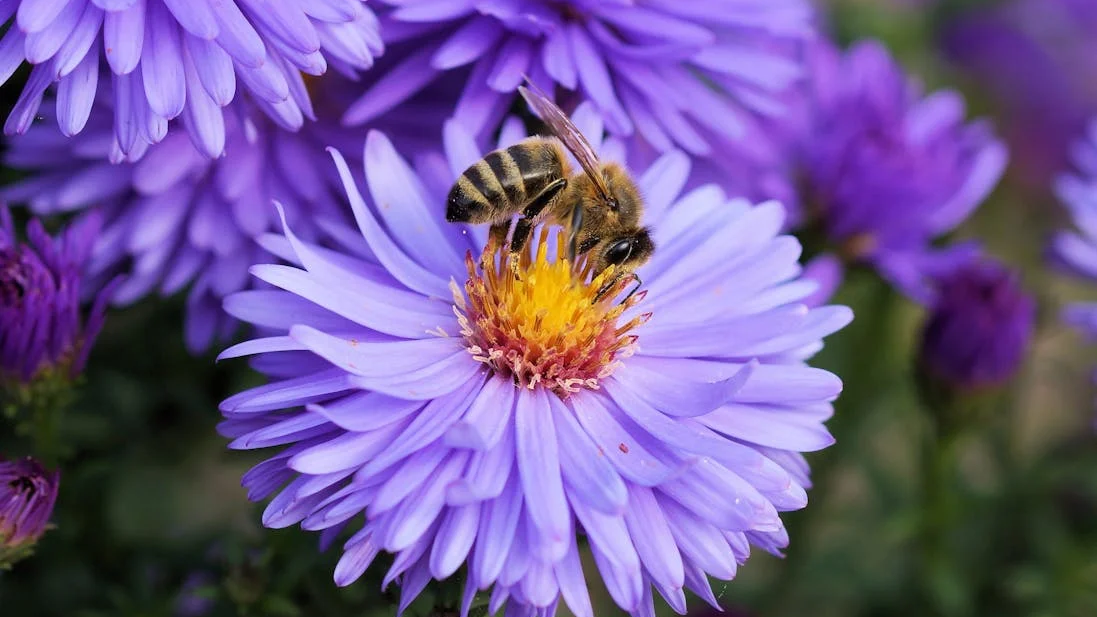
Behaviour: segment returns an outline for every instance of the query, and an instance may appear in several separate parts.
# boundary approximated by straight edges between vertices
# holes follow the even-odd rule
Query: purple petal
[[[218,1],[209,4],[215,14],[219,30],[216,40],[224,50],[238,62],[247,67],[256,68],[264,64],[267,55],[263,40],[237,6],[233,0]]]
[[[429,63],[434,50],[427,48],[409,56],[379,79],[358,99],[348,107],[342,118],[343,125],[356,126],[364,124],[397,106],[436,79],[438,72]]]
[[[176,20],[188,33],[200,38],[209,40],[215,38],[219,32],[217,20],[207,0],[162,0]]]
[[[57,94],[57,121],[62,134],[70,137],[82,131],[90,115],[98,83],[99,65],[99,54],[87,54],[73,72],[58,85]]]
[[[479,524],[481,507],[479,503],[473,503],[462,507],[450,508],[444,517],[432,547],[430,562],[430,571],[435,578],[441,580],[455,573],[465,559],[472,547]]]
[[[617,472],[586,433],[567,407],[558,402],[551,405],[559,442],[560,458],[563,477],[568,487],[568,493],[572,500],[580,499],[596,509],[610,515],[621,514],[628,500],[628,489]]]
[[[522,509],[522,491],[517,473],[512,473],[504,489],[499,497],[490,501],[484,506],[477,535],[477,542],[473,552],[471,569],[478,574],[478,588],[485,589],[499,577],[513,541]]]
[[[148,26],[150,39],[155,42],[144,50],[141,65],[144,88],[150,108],[158,115],[167,119],[175,118],[181,113],[186,102],[186,83],[179,29],[162,4],[154,2],[149,8]]]
[[[236,88],[236,78],[231,56],[217,43],[198,38],[188,34],[184,38],[186,48],[192,60],[195,69],[207,94],[220,106],[224,106],[233,100]]]
[[[516,449],[518,466],[530,516],[536,526],[556,543],[566,543],[570,515],[563,487],[555,425],[550,400],[543,389],[538,389],[531,393],[523,392],[519,393],[515,408]]]
[[[496,375],[487,381],[483,389],[479,392],[462,418],[446,433],[444,441],[448,446],[456,448],[469,448],[477,450],[491,450],[503,437],[504,431],[509,424],[515,402],[517,389],[509,379]]]
[[[131,7],[121,11],[108,11],[104,19],[104,50],[109,64],[116,75],[125,75],[136,69],[142,56],[145,31],[146,0],[136,0]]]
[[[98,53],[88,54],[97,38],[103,19],[103,11],[90,4],[88,4],[70,36],[65,40],[54,59],[54,64],[58,77],[64,77],[70,73],[90,55],[95,57],[95,63],[98,68]]]

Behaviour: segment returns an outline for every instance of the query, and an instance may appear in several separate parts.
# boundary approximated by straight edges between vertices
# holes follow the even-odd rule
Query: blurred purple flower
[[[95,338],[103,324],[106,306],[115,284],[109,284],[96,295],[94,305],[84,320],[81,310],[81,293],[88,291],[83,272],[99,231],[101,218],[98,213],[92,213],[77,221],[56,238],[50,237],[38,220],[31,220],[26,229],[28,242],[20,243],[8,209],[0,206],[0,381],[12,380],[28,383],[47,370],[65,379],[74,378],[82,371]]]
[[[370,67],[382,48],[376,17],[358,0],[44,0],[10,0],[0,4],[0,22],[9,26],[0,43],[0,83],[6,82],[25,61],[35,66],[4,128],[7,134],[23,133],[32,125],[48,86],[57,83],[56,123],[67,136],[82,132],[94,106],[100,78],[108,75],[113,87],[114,137],[121,152],[126,154],[166,138],[169,120],[180,116],[198,152],[213,158],[222,154],[226,138],[222,108],[236,98],[238,81],[244,85],[252,100],[276,122],[293,131],[314,115],[303,75],[321,75],[331,66],[347,74]],[[104,58],[110,71],[99,71]]]
[[[579,528],[588,539],[598,571],[617,605],[636,615],[652,615],[652,585],[679,614],[686,611],[685,587],[717,606],[707,578],[731,579],[753,544],[776,553],[789,541],[777,512],[804,507],[809,470],[800,452],[824,448],[834,441],[823,425],[842,386],[837,376],[805,365],[827,335],[846,325],[852,316],[846,307],[807,308],[801,302],[817,285],[799,279],[799,243],[779,234],[784,216],[781,205],[730,200],[714,185],[679,194],[689,173],[688,157],[669,152],[638,176],[658,250],[639,272],[647,289],[624,302],[591,299],[602,284],[579,277],[559,255],[562,239],[547,228],[520,269],[536,273],[518,280],[504,262],[478,268],[486,230],[443,222],[444,192],[465,166],[481,156],[471,133],[452,121],[445,130],[447,156],[420,156],[418,169],[409,166],[380,132],[367,137],[365,177],[373,203],[365,203],[341,155],[335,155],[362,236],[342,251],[325,250],[299,238],[287,224],[281,255],[299,266],[257,265],[251,273],[280,290],[244,291],[226,299],[226,309],[268,335],[227,349],[220,358],[258,355],[252,362],[275,381],[224,400],[220,430],[237,450],[286,446],[243,477],[251,500],[276,495],[265,510],[263,524],[277,528],[298,524],[334,538],[351,518],[364,515],[365,525],[347,540],[334,577],[339,586],[357,580],[382,550],[396,555],[384,582],[401,581],[401,611],[433,579],[445,579],[468,564],[463,615],[477,590],[492,588],[491,612],[507,602],[507,615],[553,615],[561,597],[578,617],[594,615],[577,550]],[[578,126],[599,128],[599,117],[585,104],[576,112]],[[601,147],[606,159],[626,154],[617,142]],[[501,142],[525,136],[507,122]]]
[[[60,471],[49,472],[40,463],[28,457],[21,460],[11,461],[0,458],[0,567],[10,566],[14,561],[29,554],[30,550],[46,530],[57,498],[60,478]]]
[[[1090,122],[1085,137],[1074,146],[1071,156],[1076,168],[1075,173],[1062,175],[1055,183],[1055,189],[1061,201],[1067,209],[1076,229],[1057,233],[1051,243],[1051,260],[1053,265],[1070,274],[1097,282],[1097,118]],[[1064,311],[1064,319],[1070,324],[1097,340],[1097,303],[1079,303],[1070,304]]]
[[[1001,385],[1011,378],[1020,367],[1029,346],[1036,315],[1036,300],[1021,288],[1017,273],[992,260],[983,257],[937,279],[935,299],[922,333],[919,362],[927,376],[954,390],[967,391]]]
[[[400,104],[407,96],[448,72],[458,72],[466,80],[454,116],[478,136],[489,134],[515,98],[515,91],[525,74],[550,94],[559,86],[573,93],[574,102],[591,101],[615,136],[635,134],[658,153],[680,148],[702,158],[753,148],[753,142],[743,137],[751,114],[779,114],[781,107],[778,95],[803,74],[796,49],[812,32],[813,9],[806,0],[613,0],[605,1],[583,0],[381,0],[392,7],[379,11],[385,45],[414,47],[414,52],[366,91],[344,116],[346,123],[356,126]]]
[[[989,93],[989,97],[1004,117],[1002,131],[1013,155],[1014,175],[1040,190],[1046,190],[1051,178],[1067,165],[1069,144],[1084,127],[1088,118],[1097,111],[1097,37],[1097,4],[1089,0],[1013,0],[991,9],[974,10],[948,26],[941,37],[946,55],[969,73]]]
[[[900,290],[923,303],[933,298],[930,278],[966,262],[974,253],[973,247],[962,245],[936,250],[930,243],[962,223],[994,188],[1006,165],[1007,151],[985,122],[964,123],[964,101],[956,92],[940,91],[924,96],[880,43],[866,40],[841,53],[828,43],[819,43],[812,55],[812,76],[796,126],[791,130],[792,161],[802,190],[798,216],[808,225],[819,225],[830,245],[849,261],[869,263]]]
[[[364,145],[364,131],[347,131],[337,123],[352,90],[352,81],[329,75],[312,86],[318,117],[295,132],[286,131],[240,100],[226,108],[225,123],[227,138],[225,156],[212,160],[197,150],[179,125],[172,123],[165,138],[136,161],[121,159],[112,144],[111,112],[97,107],[83,133],[68,139],[50,124],[36,125],[25,135],[12,139],[3,159],[7,167],[34,172],[30,176],[0,191],[0,196],[12,202],[26,202],[36,214],[52,214],[101,204],[106,223],[88,265],[92,276],[100,281],[119,273],[127,275],[113,301],[124,306],[155,290],[168,296],[190,285],[185,339],[191,351],[205,350],[214,338],[227,336],[237,324],[220,309],[223,296],[249,286],[248,267],[268,255],[253,239],[277,225],[272,200],[280,202],[300,235],[315,241],[331,223],[348,217],[343,190],[324,148],[331,145],[358,156]],[[431,103],[417,101],[382,118],[412,148],[422,147],[421,132],[428,131],[435,140],[446,114],[448,96],[433,89],[423,94]]]

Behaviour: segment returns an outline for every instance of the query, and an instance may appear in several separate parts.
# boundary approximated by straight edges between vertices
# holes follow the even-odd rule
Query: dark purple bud
[[[46,371],[67,378],[75,377],[82,370],[92,343],[102,324],[111,285],[98,294],[85,322],[81,312],[82,274],[99,228],[99,218],[94,215],[83,217],[56,237],[50,237],[36,219],[27,225],[27,242],[19,242],[8,209],[0,207],[0,380],[30,383]]]
[[[1036,313],[1035,300],[1021,288],[1016,273],[995,262],[984,259],[975,261],[937,279],[936,296],[922,335],[919,364],[927,377],[953,390],[971,390],[994,387],[1002,384],[1016,373],[1028,349]]]
[[[46,530],[58,493],[60,471],[48,471],[38,462],[28,457],[17,461],[0,460],[0,567],[5,567],[26,556]]]

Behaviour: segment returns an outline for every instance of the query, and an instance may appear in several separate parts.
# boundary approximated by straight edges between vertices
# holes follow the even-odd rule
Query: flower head
[[[589,542],[598,572],[619,606],[636,614],[652,611],[652,586],[680,613],[685,613],[685,587],[716,605],[707,577],[731,579],[753,544],[776,553],[788,541],[778,513],[806,504],[807,468],[800,452],[827,447],[833,440],[823,426],[841,386],[835,375],[805,365],[825,336],[847,324],[851,313],[842,306],[810,309],[801,303],[816,287],[799,279],[799,244],[780,234],[784,210],[775,202],[756,206],[728,198],[714,185],[679,194],[689,172],[688,157],[671,152],[637,176],[658,250],[639,271],[645,289],[625,299],[630,281],[568,262],[558,228],[539,229],[515,263],[486,243],[486,229],[444,222],[446,190],[466,165],[481,156],[469,131],[453,121],[446,128],[446,157],[421,157],[417,171],[404,162],[380,132],[368,136],[365,176],[373,202],[364,201],[342,156],[334,154],[362,236],[341,252],[319,248],[285,229],[293,265],[258,265],[251,272],[277,289],[240,292],[226,299],[227,311],[262,328],[266,336],[226,349],[221,358],[249,355],[274,381],[224,400],[221,430],[238,450],[284,446],[243,478],[252,500],[276,494],[262,517],[270,528],[299,524],[332,538],[357,516],[365,523],[345,542],[334,580],[344,586],[358,579],[382,550],[396,555],[385,581],[400,580],[403,609],[428,583],[468,566],[464,613],[477,589],[492,589],[491,611],[505,603],[515,615],[552,615],[561,597],[579,617],[593,614],[579,559],[579,528]],[[603,134],[592,109],[582,106],[576,123],[592,138]],[[621,144],[607,143],[601,156],[622,156]],[[525,135],[508,122],[501,141]]]
[[[347,111],[344,120],[351,125],[366,122],[441,75],[458,71],[466,81],[454,116],[478,136],[491,130],[513,101],[524,74],[550,94],[559,88],[574,92],[575,102],[590,101],[615,135],[636,135],[658,153],[680,148],[700,157],[721,156],[728,150],[749,150],[753,143],[742,138],[749,115],[778,113],[778,95],[802,75],[795,47],[812,33],[812,7],[803,0],[639,0],[635,2],[576,0],[459,0],[449,3],[382,0],[392,8],[379,9],[386,46],[412,45],[416,51],[380,79]]]
[[[70,136],[82,131],[90,116],[101,81],[109,83],[116,147],[128,155],[165,138],[171,118],[181,117],[198,151],[211,158],[220,155],[225,145],[225,121],[221,109],[237,97],[239,85],[275,121],[292,131],[314,114],[302,75],[321,75],[331,66],[346,73],[370,67],[382,48],[376,19],[360,0],[278,0],[126,0],[107,2],[100,0],[11,0],[0,5],[0,22],[9,25],[0,43],[5,51],[0,69],[0,82],[7,81],[23,61],[33,65],[28,82],[5,125],[6,134],[24,133],[35,119],[48,86],[57,83],[56,121],[62,133]]]
[[[28,555],[35,544],[45,531],[57,497],[60,477],[60,471],[49,472],[38,462],[28,457],[17,461],[0,460],[0,567],[8,567],[17,560]]]
[[[956,92],[942,91],[925,96],[879,43],[859,42],[843,54],[824,42],[814,49],[812,79],[803,103],[803,125],[791,139],[796,169],[802,183],[802,216],[821,227],[830,245],[850,261],[870,263],[903,292],[926,302],[932,294],[928,276],[964,262],[972,256],[970,249],[935,250],[930,243],[966,219],[996,184],[1006,164],[1006,150],[984,122],[964,123],[964,102]]]
[[[1035,321],[1036,307],[1034,299],[1021,288],[1016,273],[989,259],[982,259],[970,263],[942,277],[936,282],[937,292],[922,334],[919,362],[927,375],[954,390],[969,391],[1001,385],[1010,379],[1019,369],[1028,347]]]
[[[27,227],[28,242],[19,242],[9,211],[0,206],[0,382],[12,380],[26,384],[46,373],[68,380],[81,373],[93,343],[103,323],[106,305],[113,287],[109,285],[98,293],[93,307],[85,320],[81,310],[81,293],[85,286],[83,270],[99,232],[100,218],[97,213],[84,217],[54,238],[50,237],[38,220],[31,220]]]
[[[135,160],[122,156],[112,144],[111,114],[103,109],[95,110],[84,133],[68,139],[49,124],[36,125],[27,134],[12,139],[4,160],[8,167],[34,172],[1,192],[6,200],[27,203],[38,214],[51,214],[102,204],[105,222],[89,263],[90,274],[100,281],[120,273],[127,277],[115,297],[116,304],[128,304],[154,291],[170,295],[190,285],[185,341],[192,350],[204,350],[217,336],[226,336],[237,324],[220,310],[223,296],[248,286],[247,268],[268,254],[254,239],[277,225],[271,201],[279,201],[301,235],[316,240],[330,222],[344,218],[343,191],[324,149],[330,145],[357,154],[363,152],[364,132],[342,130],[337,121],[351,82],[330,75],[311,87],[317,103],[317,119],[290,133],[241,100],[231,105],[225,117],[226,147],[224,156],[212,160],[196,148],[181,126],[172,123],[165,138]],[[439,96],[435,105],[396,110],[383,119],[407,142],[418,148],[414,132],[403,127],[442,126],[446,97]]]

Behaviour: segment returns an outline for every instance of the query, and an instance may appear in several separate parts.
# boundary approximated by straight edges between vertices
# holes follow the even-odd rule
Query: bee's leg
[[[594,298],[592,303],[596,303],[600,301],[623,277],[630,277],[634,280],[636,284],[619,304],[624,304],[639,290],[642,285],[642,279],[633,272],[631,273],[623,274],[604,284]]]
[[[575,265],[578,249],[578,236],[583,222],[584,212],[580,203],[576,203],[573,209],[570,225],[570,232],[568,247],[568,252],[567,256],[570,263]]]
[[[510,250],[512,254],[520,252],[524,246],[532,230],[534,221],[538,220],[544,210],[566,187],[568,182],[566,178],[559,178],[550,184],[528,203],[518,221],[511,239],[511,245]]]
[[[511,223],[510,219],[492,224],[489,229],[488,246],[494,248],[506,246],[507,238]],[[494,250],[490,251],[485,251],[482,256],[482,267],[486,268],[490,266],[489,260],[494,259]]]

